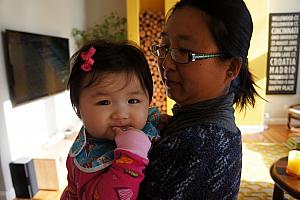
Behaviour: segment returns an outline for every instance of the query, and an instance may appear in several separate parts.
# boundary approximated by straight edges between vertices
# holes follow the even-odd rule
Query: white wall
[[[85,3],[86,7],[85,5],[86,20],[85,22],[87,26],[91,26],[97,24],[102,23],[105,16],[109,16],[112,12],[116,12],[119,16],[126,17],[126,0],[86,0]]]
[[[275,124],[286,124],[287,122],[287,110],[288,106],[289,106],[296,103],[300,103],[300,61],[299,59],[298,72],[298,78],[297,91],[295,95],[267,95],[266,97],[269,102],[270,103],[266,103],[265,112],[265,113],[269,113],[270,117],[270,122],[268,123]],[[299,0],[287,0],[283,1],[281,0],[270,0],[269,3],[269,12],[272,13],[283,13],[296,12],[300,12],[300,4]]]
[[[3,55],[3,46],[1,37],[0,44],[0,200],[4,199],[11,200],[13,195],[12,184],[8,165],[11,161],[21,157],[28,156],[33,151],[45,144],[51,135],[55,134],[56,132],[64,129],[77,118],[69,102],[68,92],[63,92],[53,96],[45,97],[17,107],[13,108],[10,101],[6,77],[5,65]],[[73,27],[81,29],[94,24],[113,11],[119,12],[120,16],[125,16],[125,1],[123,0],[25,0],[0,0],[0,31],[7,29],[17,30],[36,33],[56,36],[70,38],[70,55],[74,52],[75,47],[70,34]]]
[[[64,115],[64,123],[75,119],[72,109],[64,110],[68,112],[61,112],[57,107],[61,104],[70,109],[67,91],[54,96],[42,98],[32,102],[13,108],[6,92],[4,100],[1,102],[4,110],[4,115],[8,138],[11,151],[11,155],[13,160],[24,155],[43,144],[48,137],[56,132],[59,128],[56,122],[56,115]],[[8,0],[3,0],[4,4],[2,13],[3,19],[1,26],[1,31],[8,29],[18,30],[37,33],[57,36],[69,38],[71,28],[76,25],[83,26],[84,18],[84,5],[82,0],[70,0],[66,1],[54,0],[41,1],[31,0],[22,1]],[[1,80],[5,86],[4,91],[8,91],[7,87],[5,73],[3,73],[4,78]],[[62,100],[56,103],[56,98],[60,98]],[[2,70],[5,69],[4,63],[2,61]],[[0,59],[3,60],[2,54]]]

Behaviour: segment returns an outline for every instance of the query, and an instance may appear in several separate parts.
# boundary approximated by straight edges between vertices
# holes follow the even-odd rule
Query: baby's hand
[[[122,130],[122,129],[118,127],[114,127],[113,130],[115,133],[115,139],[117,147],[118,148],[130,151],[144,158],[147,158],[147,155],[149,150],[151,146],[151,143],[148,137],[143,131],[130,127],[126,130]]]

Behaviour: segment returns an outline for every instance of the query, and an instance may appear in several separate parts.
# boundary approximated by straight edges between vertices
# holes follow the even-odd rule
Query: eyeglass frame
[[[196,60],[200,60],[212,58],[221,57],[223,58],[228,57],[223,53],[195,53],[191,51],[186,50],[186,53],[188,57],[187,60],[187,62],[178,62],[175,58],[174,54],[171,53],[175,51],[173,50],[178,50],[180,49],[172,48],[168,48],[164,45],[159,45],[155,44],[151,46],[151,50],[152,54],[158,58],[163,59],[166,57],[169,52],[170,52],[171,59],[175,62],[181,64],[187,64],[191,62],[195,62]],[[165,55],[163,57],[159,56],[157,52],[159,48],[164,48],[166,51]]]

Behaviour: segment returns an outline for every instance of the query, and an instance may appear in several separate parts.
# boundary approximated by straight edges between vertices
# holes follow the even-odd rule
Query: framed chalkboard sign
[[[267,72],[267,83],[266,94],[296,94],[297,78],[298,72],[299,50],[300,34],[299,30],[300,18],[300,13],[271,13],[269,20],[269,42],[268,49]]]

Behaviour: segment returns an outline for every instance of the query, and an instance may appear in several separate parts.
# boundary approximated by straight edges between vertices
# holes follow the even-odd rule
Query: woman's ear
[[[240,71],[242,64],[242,58],[238,57],[234,58],[232,58],[229,64],[229,66],[226,72],[226,79],[231,81],[235,79],[238,75]]]

